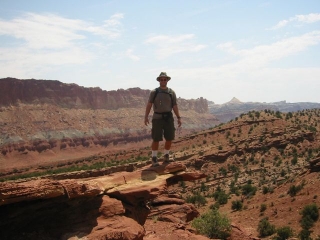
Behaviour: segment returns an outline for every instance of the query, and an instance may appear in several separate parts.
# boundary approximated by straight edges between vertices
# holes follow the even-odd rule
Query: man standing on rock
[[[175,92],[171,89],[166,86],[171,77],[167,76],[166,72],[161,72],[159,76],[155,79],[159,82],[160,87],[157,88],[151,91],[149,97],[147,105],[146,104],[145,118],[144,122],[146,126],[149,124],[149,114],[152,107],[154,112],[152,118],[152,133],[151,135],[153,140],[151,145],[152,151],[152,166],[159,166],[157,155],[159,146],[159,142],[163,140],[164,136],[165,140],[164,162],[169,162],[170,157],[169,155],[172,142],[175,137],[175,131],[174,120],[172,110],[175,114],[178,120],[178,127],[180,127],[182,123],[181,120],[181,116],[180,116]]]

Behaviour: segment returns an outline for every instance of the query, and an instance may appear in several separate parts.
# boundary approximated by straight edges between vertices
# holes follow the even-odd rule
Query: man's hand
[[[181,127],[182,123],[181,118],[178,118],[178,127]]]
[[[144,122],[146,126],[149,124],[149,120],[148,115],[146,118],[145,116]]]

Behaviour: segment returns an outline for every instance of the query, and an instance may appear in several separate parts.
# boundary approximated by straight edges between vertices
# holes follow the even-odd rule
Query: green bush
[[[269,188],[265,186],[263,186],[263,194],[267,194],[269,192]]]
[[[314,222],[318,220],[319,216],[319,212],[318,208],[316,204],[309,204],[304,207],[301,213],[302,217],[301,221],[300,219],[300,224],[302,228],[307,230],[311,228],[314,224]]]
[[[210,210],[210,211],[193,220],[191,224],[199,233],[205,235],[210,238],[212,238],[227,239],[231,234],[231,225],[230,221],[227,217],[227,216],[220,214],[218,210]]]
[[[310,231],[306,229],[302,229],[298,235],[299,239],[302,240],[311,240],[313,239],[309,236],[311,235],[311,231]]]
[[[188,203],[192,203],[199,207],[200,206],[202,206],[206,204],[207,202],[206,198],[203,196],[198,192],[193,195],[188,195],[186,199],[187,204]]]
[[[232,201],[232,205],[231,208],[232,210],[236,210],[237,211],[242,209],[243,205],[242,201],[238,200],[234,201]]]
[[[229,197],[227,193],[225,191],[218,187],[218,188],[213,194],[214,199],[221,205],[226,204],[228,201],[228,197]]]
[[[318,220],[319,216],[319,212],[318,208],[316,204],[308,204],[310,205],[306,205],[302,211],[302,214],[303,218],[309,216],[314,222]]]
[[[267,208],[267,205],[265,204],[261,204],[260,207],[260,212],[264,212]]]
[[[300,224],[303,229],[308,229],[312,228],[312,227],[314,223],[314,222],[311,218],[310,216],[306,216],[304,217],[300,220]]]
[[[201,182],[200,191],[201,192],[209,191],[208,190],[208,186],[206,186],[204,182]]]
[[[293,236],[293,231],[289,226],[286,226],[279,228],[276,230],[277,234],[277,235],[275,239],[276,240],[285,240]]]
[[[267,218],[262,218],[264,219],[261,219],[258,225],[258,230],[260,237],[264,237],[269,236],[275,233],[276,231],[275,226],[270,223]]]
[[[257,190],[258,189],[249,183],[243,186],[242,187],[242,194],[248,196],[250,196],[255,195],[255,194]]]
[[[290,187],[288,191],[288,194],[292,197],[296,196],[297,193],[302,190],[303,186],[304,185],[299,185],[297,186],[294,185],[290,186]]]

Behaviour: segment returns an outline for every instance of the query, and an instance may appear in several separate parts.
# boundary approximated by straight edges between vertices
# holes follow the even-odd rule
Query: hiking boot
[[[158,160],[156,156],[153,156],[152,159],[152,166],[154,167],[159,166]]]
[[[170,154],[165,154],[163,158],[165,160],[162,162],[167,163],[168,163],[170,158],[169,155]]]

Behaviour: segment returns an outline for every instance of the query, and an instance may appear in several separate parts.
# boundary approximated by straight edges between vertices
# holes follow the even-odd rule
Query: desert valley
[[[0,80],[0,217],[1,239],[124,239],[137,240],[228,239],[232,240],[267,239],[320,239],[319,209],[320,205],[320,103],[243,103],[235,98],[225,104],[219,105],[202,98],[188,100],[179,98],[180,111],[183,118],[183,126],[177,130],[177,136],[171,149],[175,162],[161,163],[159,167],[151,167],[150,154],[150,128],[143,125],[144,110],[149,91],[137,88],[114,91],[104,91],[98,88],[86,88],[73,84],[64,84],[58,81],[6,78]]]

